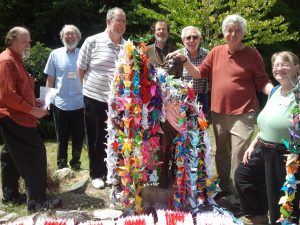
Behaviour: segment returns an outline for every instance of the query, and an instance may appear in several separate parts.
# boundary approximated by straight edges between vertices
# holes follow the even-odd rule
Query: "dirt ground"
[[[65,179],[59,183],[59,188],[53,188],[57,185],[50,185],[50,191],[48,191],[48,195],[50,198],[57,197],[61,199],[63,203],[62,210],[79,210],[86,211],[90,212],[96,209],[100,209],[109,208],[110,202],[109,196],[111,189],[110,187],[106,187],[105,189],[99,190],[92,187],[89,177],[89,170],[82,170],[84,171],[74,172],[74,177]],[[25,205],[17,206],[9,204],[10,205],[4,205],[0,200],[0,211],[16,212],[21,216],[27,214],[27,210]],[[74,185],[86,180],[88,180],[85,185],[80,188],[76,190],[70,191]],[[22,180],[21,183],[21,192],[24,192],[24,185]],[[2,190],[0,187],[0,195],[2,200]]]
[[[60,183],[60,189],[58,193],[54,195],[62,199],[63,203],[63,208],[70,210],[90,210],[97,209],[108,208],[110,204],[109,193],[110,195],[111,188],[107,187],[104,189],[96,189],[91,185],[91,181],[89,178],[89,173],[86,169],[85,171],[75,172],[75,176],[73,178],[69,178],[64,181]],[[89,179],[86,185],[80,189],[76,191],[68,191],[73,185],[79,182],[86,180]]]

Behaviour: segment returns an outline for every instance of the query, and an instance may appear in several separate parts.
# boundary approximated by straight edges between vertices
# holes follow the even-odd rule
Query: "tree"
[[[99,9],[103,4],[104,1],[94,0],[42,0],[44,1],[36,0],[0,0],[0,33],[5,34],[12,26],[24,26],[30,29],[31,36],[33,43],[38,41],[44,43],[51,48],[55,48],[62,45],[61,41],[59,37],[59,32],[65,24],[73,24],[79,27],[83,35],[83,39],[87,36],[102,31],[105,27],[105,16],[99,13]],[[0,37],[0,47],[3,46],[4,35]]]
[[[163,0],[151,0],[152,3],[158,5],[159,11],[144,7],[139,3],[137,10],[138,14],[151,20],[164,19],[171,25],[171,37],[178,37],[183,27],[190,25],[193,25],[200,28],[204,37],[203,46],[210,48],[223,42],[221,27],[222,22],[227,15],[236,13],[241,15],[247,20],[248,24],[247,31],[244,42],[250,45],[254,46],[258,44],[265,44],[269,45],[276,42],[292,40],[298,40],[299,36],[299,32],[291,32],[288,30],[289,24],[284,17],[280,15],[269,18],[268,16],[276,2],[276,0],[258,0],[254,1],[244,0]]]

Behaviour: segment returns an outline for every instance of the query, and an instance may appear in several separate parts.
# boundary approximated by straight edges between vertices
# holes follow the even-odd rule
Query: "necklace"
[[[154,54],[155,60],[157,64],[158,65],[162,67],[166,64],[167,60],[166,62],[164,55],[163,56],[163,51],[164,47],[161,51],[162,51],[163,59],[164,60],[158,60],[157,57],[157,53],[159,56],[159,54],[156,50],[156,41],[153,47],[154,47]],[[169,53],[170,49],[170,45],[168,42],[168,49],[167,54]],[[159,62],[162,61],[162,63]]]

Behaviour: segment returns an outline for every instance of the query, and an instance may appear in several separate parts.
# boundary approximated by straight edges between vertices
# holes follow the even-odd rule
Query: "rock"
[[[55,180],[64,180],[68,178],[73,178],[75,176],[74,171],[69,168],[62,168],[64,169],[60,169],[56,171],[55,171],[52,177]]]
[[[169,202],[172,197],[172,191],[167,189],[163,189],[156,186],[145,186],[142,192],[142,198],[143,200],[142,205],[145,207],[153,206],[157,203],[160,203],[164,205],[168,205]]]
[[[3,223],[11,221],[18,217],[18,214],[16,213],[10,213],[4,216],[5,217],[0,218],[0,223]]]
[[[79,223],[87,221],[92,219],[92,215],[90,215],[85,211],[71,210],[69,211],[56,211],[55,218],[62,219],[68,219],[72,218],[74,220],[74,224],[79,224]]]
[[[8,214],[7,212],[0,210],[0,217],[2,217]]]
[[[89,179],[89,177],[86,177],[85,179],[74,184],[66,190],[68,192],[81,193],[85,192],[85,190],[87,186]]]
[[[110,209],[106,209],[100,210],[101,209],[93,211],[94,219],[98,219],[102,220],[113,219],[120,218],[118,217],[122,216],[123,212],[119,210]]]

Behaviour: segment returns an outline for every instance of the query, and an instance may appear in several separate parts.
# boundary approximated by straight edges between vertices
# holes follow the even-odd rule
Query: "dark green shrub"
[[[31,48],[30,55],[29,59],[25,61],[25,66],[28,71],[35,77],[35,94],[38,98],[40,86],[45,86],[47,77],[43,72],[45,66],[48,59],[49,55],[52,50],[51,48],[47,48],[43,43],[37,42],[36,42],[34,46]],[[41,135],[43,139],[54,139],[55,137],[55,131],[54,126],[53,119],[51,115],[48,116],[44,118],[43,118],[38,121],[38,128]]]
[[[45,86],[47,76],[43,73],[44,68],[48,59],[49,55],[52,50],[51,48],[47,48],[43,43],[37,42],[36,42],[34,46],[31,48],[30,53],[30,57],[25,62],[25,66],[28,71],[35,77],[35,92],[36,96],[39,96],[39,90],[40,86]]]

